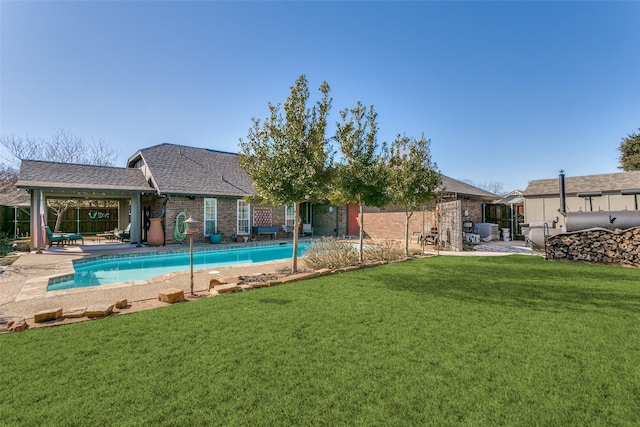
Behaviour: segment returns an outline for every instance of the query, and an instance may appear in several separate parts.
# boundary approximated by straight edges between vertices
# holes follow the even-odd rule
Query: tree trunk
[[[363,212],[363,205],[362,201],[359,200],[358,204],[359,206],[359,261],[360,265],[364,262],[363,253],[363,239],[364,235]]]
[[[412,211],[405,211],[405,228],[404,245],[404,249],[405,257],[409,256],[408,246],[409,242],[409,221],[414,212]]]
[[[292,272],[298,272],[297,265],[297,261],[298,259],[297,254],[298,250],[299,230],[301,224],[301,220],[299,210],[300,206],[300,202],[296,201],[294,204],[294,217],[293,240],[293,245],[292,268]]]
[[[65,201],[61,206],[57,207],[54,206],[53,209],[56,216],[56,222],[54,228],[54,232],[60,232],[60,228],[63,215],[68,210],[71,205],[71,201]]]

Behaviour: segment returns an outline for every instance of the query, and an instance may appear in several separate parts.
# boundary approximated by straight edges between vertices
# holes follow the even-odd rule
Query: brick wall
[[[364,207],[364,229],[365,237],[376,238],[381,238],[404,239],[405,233],[406,216],[403,208],[395,206],[391,206],[383,210],[378,208],[368,207]],[[414,232],[419,233],[426,227],[431,226],[436,226],[435,214],[433,210],[425,210],[413,212],[409,220],[409,238]]]
[[[347,232],[347,222],[346,205],[342,206],[334,206],[327,204],[313,204],[313,222],[314,236],[344,236]],[[331,207],[332,212],[329,211]]]
[[[203,223],[204,217],[204,197],[171,196],[165,207],[165,216],[163,222],[163,229],[165,233],[166,244],[178,243],[174,237],[176,216],[183,211],[187,217],[192,216],[199,221],[198,227],[200,232],[193,237],[195,242],[208,242],[208,237],[203,234],[204,227]],[[229,240],[237,231],[237,204],[238,198],[224,197],[217,197],[217,231],[223,234],[223,240]],[[258,209],[271,211],[272,224],[279,227],[278,234],[279,238],[284,236],[281,226],[284,222],[285,210],[284,206],[273,207],[268,205],[251,204],[250,220],[253,227],[254,210]],[[162,205],[166,198],[152,196],[144,196],[142,202],[143,206],[151,205],[151,217],[159,217],[162,212]],[[266,235],[260,238],[265,240],[270,237]]]

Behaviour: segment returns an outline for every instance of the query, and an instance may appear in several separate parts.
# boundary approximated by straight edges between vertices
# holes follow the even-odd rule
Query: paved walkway
[[[148,280],[47,292],[47,286],[50,278],[73,273],[72,261],[89,256],[102,255],[113,255],[125,253],[154,252],[166,250],[184,250],[186,246],[172,245],[165,247],[143,247],[137,248],[129,244],[102,245],[91,246],[73,246],[61,248],[55,247],[40,254],[33,253],[24,253],[0,275],[0,318],[20,317],[31,318],[39,311],[60,307],[64,310],[81,307],[88,307],[96,305],[112,304],[125,298],[129,302],[156,300],[160,291],[169,288],[183,289],[186,295],[190,293],[190,270],[166,274]],[[194,270],[194,293],[208,293],[209,282],[212,278],[230,280],[240,275],[248,275],[283,272],[290,268],[291,260],[278,261]],[[203,248],[212,246],[204,243]]]
[[[147,305],[163,305],[150,302],[157,301],[158,292],[171,287],[183,289],[186,296],[190,291],[190,271],[170,273],[147,280],[92,287],[47,292],[47,286],[50,278],[73,273],[72,261],[89,256],[187,249],[181,245],[172,245],[165,247],[136,247],[125,243],[76,246],[55,247],[40,254],[32,253],[24,253],[0,275],[0,318],[22,317],[28,319],[33,317],[39,311],[60,307],[65,311],[74,308],[108,304],[124,299],[130,302],[147,302]],[[194,291],[201,294],[208,293],[209,281],[213,278],[231,281],[241,275],[251,275],[263,273],[279,273],[287,271],[291,264],[291,260],[285,260],[197,270],[194,271]],[[514,253],[533,253],[529,248],[524,248],[524,242],[492,242],[476,246],[477,251],[453,252],[436,252],[442,255],[472,256],[485,255],[499,256]],[[208,243],[195,247],[212,247]],[[305,264],[300,259],[299,268]]]

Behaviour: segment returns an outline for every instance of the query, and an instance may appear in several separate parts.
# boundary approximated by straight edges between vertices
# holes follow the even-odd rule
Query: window
[[[204,198],[204,235],[217,234],[217,198]]]
[[[249,222],[250,214],[250,204],[240,198],[237,202],[237,235],[245,234],[249,234],[250,230],[250,220]]]
[[[295,204],[289,206],[285,206],[285,224],[289,230],[293,229],[293,228],[295,224],[295,215],[294,217],[295,209]]]

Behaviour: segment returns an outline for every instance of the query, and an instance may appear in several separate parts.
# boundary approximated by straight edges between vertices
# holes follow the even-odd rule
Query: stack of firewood
[[[598,263],[608,263],[640,266],[640,226],[626,230],[616,229],[612,231],[600,228],[595,228],[550,236],[547,240],[547,259],[564,259],[574,261],[582,261]]]

